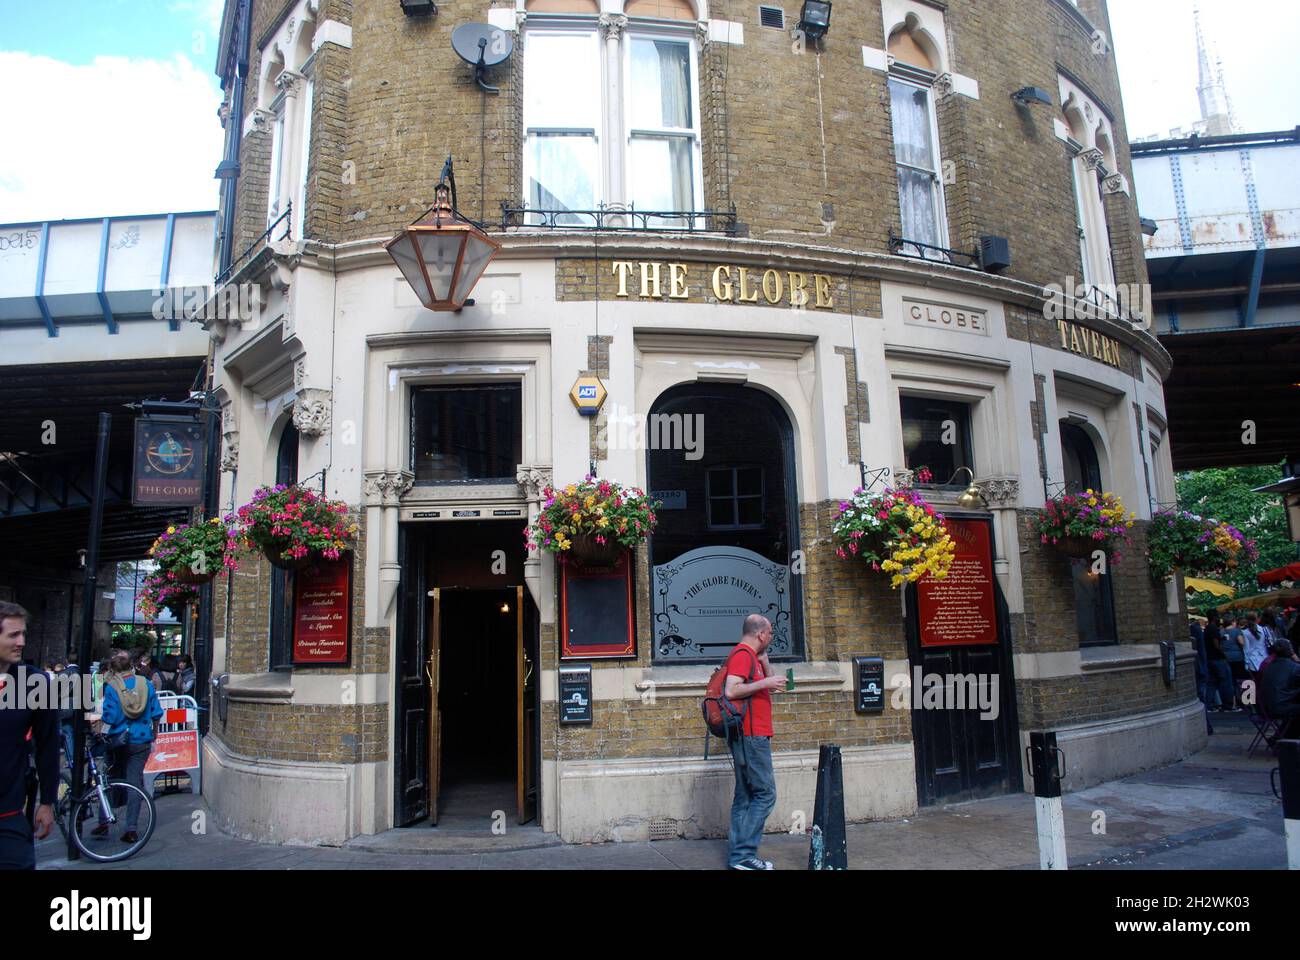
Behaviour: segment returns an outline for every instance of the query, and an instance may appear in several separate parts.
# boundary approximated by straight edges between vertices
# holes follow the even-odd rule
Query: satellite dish
[[[489,85],[485,82],[486,70],[507,60],[513,52],[513,39],[510,33],[489,24],[469,23],[456,27],[451,37],[453,49],[464,61],[475,67],[475,81],[484,91],[498,93],[500,89]]]

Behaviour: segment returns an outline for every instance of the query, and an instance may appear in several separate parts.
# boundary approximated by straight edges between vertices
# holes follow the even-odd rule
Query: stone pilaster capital
[[[628,23],[627,15],[604,13],[599,16],[598,25],[601,34],[605,39],[617,41],[621,39]]]
[[[523,490],[527,501],[537,501],[542,499],[542,491],[552,484],[553,471],[551,465],[532,465],[528,466],[520,465],[517,471],[516,481]]]
[[[368,471],[365,476],[364,486],[367,506],[376,507],[390,507],[399,505],[401,498],[407,494],[414,485],[414,477],[412,473],[404,471]]]
[[[1013,506],[1018,502],[1020,495],[1020,488],[1019,477],[994,477],[976,480],[974,484],[990,507],[1004,507]]]

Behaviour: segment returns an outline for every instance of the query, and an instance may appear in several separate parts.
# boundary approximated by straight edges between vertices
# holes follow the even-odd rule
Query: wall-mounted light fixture
[[[967,467],[960,467],[954,473],[949,482],[964,471],[970,474],[971,481],[969,487],[957,498],[957,506],[963,510],[974,511],[981,511],[987,509],[987,504],[982,494],[976,485],[973,471]]]
[[[832,3],[827,0],[804,0],[802,7],[798,28],[809,40],[818,41],[828,32]]]
[[[431,210],[388,243],[386,249],[423,305],[435,311],[460,310],[469,301],[469,295],[500,247],[479,225],[460,215],[455,208],[455,187],[452,159],[449,155],[435,190],[435,202]]]
[[[1154,220],[1147,218],[1140,218],[1141,232],[1147,236],[1155,236],[1159,229],[1158,224]]]
[[[404,14],[408,16],[433,16],[437,14],[437,4],[431,0],[400,0],[400,5]]]
[[[1035,103],[1051,106],[1054,102],[1051,94],[1041,88],[1027,86],[1018,90],[1011,95],[1011,99],[1022,106],[1029,106]]]

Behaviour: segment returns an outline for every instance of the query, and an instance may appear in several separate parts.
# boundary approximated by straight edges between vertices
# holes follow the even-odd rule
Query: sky
[[[221,97],[214,69],[222,0],[0,0],[0,75],[6,82],[0,101],[0,129],[5,147],[0,153],[0,223],[215,209],[218,194],[213,172],[222,155],[222,132],[216,113]],[[1251,132],[1291,129],[1300,123],[1300,108],[1295,98],[1300,50],[1300,0],[1109,0],[1129,136],[1167,135],[1173,127],[1189,127],[1199,116],[1193,6],[1199,2],[1205,31],[1223,60],[1227,83],[1241,129]]]

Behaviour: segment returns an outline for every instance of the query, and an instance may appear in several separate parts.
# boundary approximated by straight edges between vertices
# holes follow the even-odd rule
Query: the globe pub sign
[[[202,503],[204,466],[206,462],[206,444],[201,425],[189,419],[140,417],[135,423],[134,466],[132,496],[133,505],[197,506]]]

